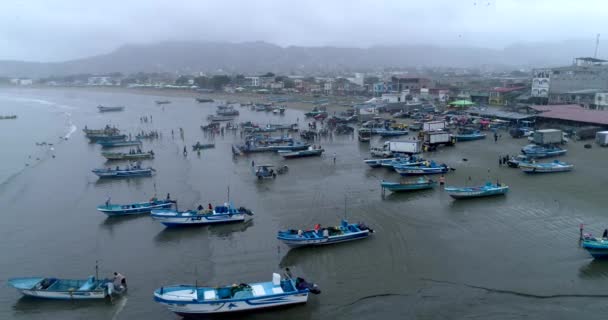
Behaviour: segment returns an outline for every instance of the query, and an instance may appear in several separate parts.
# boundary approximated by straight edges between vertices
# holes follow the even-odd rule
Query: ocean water
[[[594,260],[578,246],[578,227],[582,223],[596,235],[607,227],[606,168],[608,149],[585,149],[582,142],[571,142],[564,160],[576,164],[574,172],[531,177],[517,170],[498,166],[499,154],[516,154],[526,141],[511,139],[505,132],[497,144],[491,139],[461,143],[424,156],[450,165],[457,169],[446,176],[448,185],[480,184],[496,178],[512,187],[508,196],[456,202],[439,189],[381,197],[380,180],[397,180],[399,175],[384,169],[370,169],[361,161],[368,156],[368,145],[359,143],[355,136],[332,136],[318,142],[327,150],[323,157],[284,161],[276,154],[259,154],[234,159],[229,146],[241,139],[239,132],[209,137],[199,129],[207,115],[215,112],[215,104],[198,104],[191,98],[80,90],[0,89],[0,114],[18,114],[18,120],[0,120],[2,160],[0,247],[0,319],[178,319],[152,299],[153,290],[163,285],[195,282],[210,286],[268,280],[284,267],[320,286],[323,294],[310,297],[307,305],[238,316],[245,319],[354,319],[382,318],[461,319],[480,318],[505,319],[604,318],[608,264]],[[94,209],[109,197],[116,203],[140,201],[170,193],[181,209],[226,201],[230,187],[230,201],[256,211],[253,220],[243,224],[170,230],[144,216],[110,220]],[[157,169],[155,177],[125,180],[100,181],[89,170],[106,165],[97,145],[89,144],[80,129],[114,125],[128,133],[158,129],[163,138],[144,142],[143,150],[154,149],[157,158],[143,163]],[[5,283],[10,277],[42,275],[80,279],[94,273],[96,260],[103,276],[117,270],[128,276],[129,295],[114,302],[39,301],[22,297]],[[278,229],[311,227],[315,224],[335,225],[343,218],[364,222],[378,232],[367,240],[326,247],[290,250],[275,239]],[[289,109],[284,116],[242,109],[238,121],[305,124],[302,112]],[[251,162],[289,166],[289,172],[272,180],[258,181],[252,174]],[[216,148],[184,156],[182,151],[198,141],[216,143]],[[126,105],[125,112],[99,114],[96,105]],[[161,107],[154,104],[159,98],[173,101]],[[150,115],[152,120],[143,124],[140,117]],[[53,147],[34,144],[42,141],[53,143]]]

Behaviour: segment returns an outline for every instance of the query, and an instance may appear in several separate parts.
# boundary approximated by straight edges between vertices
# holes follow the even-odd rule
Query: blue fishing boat
[[[587,250],[592,257],[596,259],[604,259],[608,258],[608,238],[605,237],[599,238],[594,237],[590,234],[586,234],[583,236],[582,247]]]
[[[437,182],[433,180],[421,177],[416,180],[404,182],[394,182],[381,180],[381,188],[389,190],[393,192],[412,191],[418,190],[431,189],[436,186]]]
[[[396,166],[401,167],[415,166],[419,166],[423,165],[427,161],[423,159],[415,157],[407,157],[403,158],[394,158],[390,161],[383,161],[380,166],[387,168],[392,169]]]
[[[230,204],[224,204],[211,209],[205,210],[200,206],[200,210],[191,210],[182,212],[175,210],[164,209],[154,210],[151,211],[151,217],[157,221],[168,227],[190,226],[197,225],[218,224],[222,223],[241,222],[245,221],[246,216],[252,216],[253,212],[243,207],[237,208],[234,207]]]
[[[309,293],[320,294],[318,286],[300,278],[292,279],[291,274],[288,269],[285,279],[281,279],[281,275],[274,273],[271,281],[267,282],[251,283],[237,285],[201,287],[197,285],[174,285],[162,287],[154,291],[154,301],[166,306],[169,310],[181,316],[192,316],[208,314],[225,314],[297,304],[307,303]]]
[[[398,173],[403,176],[419,175],[438,174],[446,173],[451,169],[445,164],[438,164],[433,161],[429,162],[427,161],[419,166],[393,166]]]
[[[87,136],[91,142],[106,141],[121,141],[126,140],[127,136],[123,134],[92,134]]]
[[[99,112],[113,112],[122,111],[126,108],[123,106],[118,106],[108,107],[100,105],[96,108],[98,108]]]
[[[294,151],[290,150],[279,150],[278,153],[280,155],[284,158],[287,159],[299,158],[304,157],[321,156],[321,154],[325,151],[319,146],[318,148],[313,146],[305,150]]]
[[[486,134],[479,131],[472,131],[474,132],[461,133],[455,134],[454,137],[455,137],[457,141],[468,141],[484,139],[486,138]]]
[[[542,173],[549,173],[564,172],[571,171],[574,167],[573,165],[562,161],[554,160],[553,162],[543,163],[530,162],[524,163],[520,163],[519,166],[523,172],[531,174]]]
[[[507,193],[510,187],[500,184],[494,184],[488,181],[484,186],[470,187],[445,187],[444,189],[452,198],[457,199],[463,199],[485,197],[490,196],[503,195]]]
[[[143,141],[139,140],[110,140],[108,141],[99,141],[96,143],[100,145],[104,148],[120,147],[127,146],[132,146],[141,145]]]
[[[541,158],[559,156],[563,155],[568,151],[565,149],[563,149],[557,146],[543,146],[533,144],[523,147],[521,151],[523,154],[531,158]]]
[[[174,200],[165,200],[151,199],[151,201],[128,204],[112,204],[108,201],[103,205],[98,205],[97,210],[109,216],[122,216],[138,214],[149,213],[153,210],[158,209],[166,209],[171,207],[175,202]]]
[[[372,133],[377,134],[383,137],[392,137],[397,136],[408,135],[409,131],[400,130],[384,129],[378,128],[376,129],[372,129]]]
[[[366,238],[373,233],[372,229],[361,223],[357,224],[349,224],[346,220],[342,220],[340,226],[322,228],[320,225],[316,225],[314,229],[310,230],[297,230],[291,229],[278,232],[277,239],[291,247],[313,246],[324,245],[343,242],[363,239]]]
[[[520,165],[528,163],[531,159],[528,157],[524,155],[517,155],[516,157],[512,157],[507,161],[507,165],[512,168],[519,168]]]
[[[138,165],[133,165],[135,166],[130,166],[123,168],[118,167],[118,166],[114,169],[107,168],[97,169],[93,169],[92,172],[101,178],[123,178],[132,177],[151,176],[155,171],[155,169],[149,167],[147,168],[143,168]]]
[[[364,162],[366,164],[373,168],[378,168],[382,167],[384,163],[387,163],[392,161],[396,158],[385,158],[383,159],[365,159]]]
[[[124,286],[121,284],[116,286],[111,279],[106,279],[98,280],[93,275],[85,279],[80,279],[76,280],[70,279],[60,279],[52,277],[33,277],[13,278],[8,280],[8,284],[19,291],[26,296],[44,299],[67,300],[85,300],[104,299],[109,297],[120,296],[126,292],[126,281]]]
[[[268,144],[251,142],[248,141],[245,145],[239,146],[238,147],[243,153],[247,153],[268,152],[284,150],[289,151],[307,150],[311,145],[306,143],[295,141],[284,143],[266,143]]]

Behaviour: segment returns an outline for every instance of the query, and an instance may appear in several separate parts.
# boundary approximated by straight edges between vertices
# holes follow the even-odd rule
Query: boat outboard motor
[[[308,283],[305,279],[299,277],[297,278],[296,279],[296,287],[299,291],[300,290],[308,289],[311,293],[315,294],[319,294],[322,292],[321,291],[316,284],[312,283]]]
[[[239,207],[238,210],[241,214],[242,213],[252,216],[253,215],[253,211],[250,210],[244,207]]]

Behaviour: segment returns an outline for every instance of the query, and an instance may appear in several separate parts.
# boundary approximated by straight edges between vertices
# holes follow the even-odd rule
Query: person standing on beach
[[[336,163],[336,159],[337,155],[334,151],[333,158],[333,162],[335,166]]]

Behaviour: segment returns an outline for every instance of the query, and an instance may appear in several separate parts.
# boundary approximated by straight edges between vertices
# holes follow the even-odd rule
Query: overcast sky
[[[608,2],[600,0],[404,0],[241,0],[107,0],[97,1],[75,0],[0,0],[0,59],[39,61],[60,61],[109,52],[126,43],[146,43],[170,40],[201,40],[237,42],[262,40],[284,46],[291,45],[320,46],[325,45],[366,47],[376,45],[409,44],[431,44],[445,46],[475,46],[499,48],[518,42],[560,41],[570,39],[593,39],[598,32],[608,37],[606,14]]]

